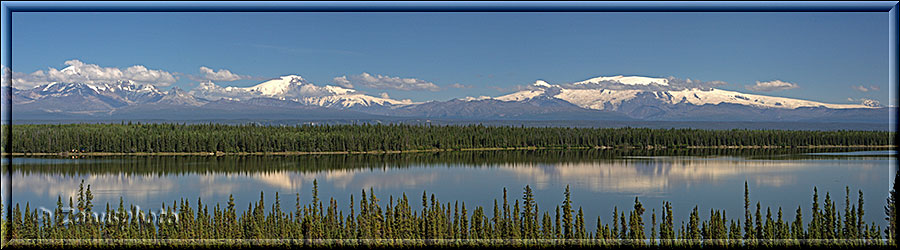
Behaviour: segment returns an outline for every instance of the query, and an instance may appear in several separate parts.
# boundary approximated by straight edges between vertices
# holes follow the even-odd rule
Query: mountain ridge
[[[176,87],[164,92],[150,84],[139,84],[132,81],[51,83],[24,90],[7,87],[2,88],[12,99],[13,113],[36,119],[65,117],[124,118],[157,118],[162,116],[172,118],[198,116],[215,120],[232,116],[263,118],[268,115],[278,119],[307,118],[351,119],[357,117],[378,119],[390,117],[471,120],[543,120],[628,121],[717,121],[726,122],[741,121],[764,122],[888,122],[890,111],[897,109],[858,104],[834,104],[791,98],[752,94],[701,86],[690,80],[629,76],[596,77],[570,84],[551,84],[540,79],[523,90],[495,97],[488,96],[460,98],[443,101],[415,102],[368,95],[351,88],[329,85],[319,86],[307,81],[299,75],[285,75],[248,87],[222,87],[210,81],[201,83],[194,89],[186,91]]]

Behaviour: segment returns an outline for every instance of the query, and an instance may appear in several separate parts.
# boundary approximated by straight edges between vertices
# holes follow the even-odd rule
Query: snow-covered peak
[[[549,88],[553,86],[543,80],[538,80],[532,85],[536,87]]]
[[[549,90],[555,87],[559,89],[560,85],[554,85],[550,84],[543,80],[538,80],[530,86],[533,86],[529,90],[525,90],[497,97],[492,99],[503,101],[522,101],[530,99],[543,94]]]
[[[41,92],[61,92],[75,88],[82,88],[89,89],[96,93],[106,92],[119,93],[123,94],[128,93],[135,93],[146,94],[150,93],[154,94],[161,93],[154,85],[148,84],[139,84],[129,80],[117,80],[119,81],[101,82],[72,82],[68,83],[58,82],[52,82],[44,85],[36,86],[33,90]]]
[[[282,95],[288,92],[295,85],[302,85],[306,82],[301,76],[295,75],[282,76],[282,77],[270,80],[248,88],[245,90],[257,92],[262,95],[267,96],[277,96]]]
[[[715,105],[725,103],[752,106],[762,108],[770,108],[793,109],[807,107],[822,107],[836,109],[863,108],[872,108],[872,105],[848,104],[833,104],[790,98],[749,94],[712,88],[708,89],[693,88],[689,89],[664,91],[657,91],[633,89],[571,88],[560,88],[558,92],[549,92],[547,88],[520,91],[494,98],[503,101],[523,101],[544,95],[550,96],[564,100],[583,108],[601,110],[617,110],[621,104],[641,96],[648,96],[659,101],[673,105],[683,103],[697,105]]]
[[[870,99],[865,99],[865,98],[861,100],[861,104],[868,107],[872,107],[874,108],[881,107],[881,105],[879,101]]]
[[[495,99],[503,101],[522,101],[530,99],[545,93],[545,89],[540,89],[536,90],[526,90],[513,93],[506,95],[500,96],[493,99]]]
[[[656,78],[637,76],[630,76],[616,75],[618,76],[613,76],[605,77],[603,76],[592,78],[584,81],[573,83],[577,85],[580,84],[596,84],[602,82],[616,82],[627,85],[649,85],[654,83],[661,85],[668,86],[668,79],[662,78]]]
[[[349,108],[357,106],[367,107],[376,105],[387,106],[395,105],[396,106],[402,106],[416,104],[420,104],[416,102],[412,102],[410,99],[396,100],[388,98],[383,98],[360,94],[345,94],[343,95],[336,95],[313,97],[306,97],[295,99],[293,100],[295,101],[306,104],[326,107]]]
[[[46,84],[42,86],[36,86],[33,88],[35,89],[43,87],[41,91],[49,91],[50,89],[58,84],[58,82],[51,82],[53,83]]]
[[[77,72],[78,70],[79,69],[72,65],[71,65],[67,67],[66,67],[59,71],[66,72]]]
[[[199,100],[189,93],[177,87],[174,87],[168,91],[160,99],[154,102],[160,104],[178,105],[199,106],[207,103]]]
[[[67,75],[83,75],[82,70],[81,68],[75,66],[75,65],[71,65],[69,66],[64,68],[60,70],[58,71]]]
[[[121,80],[111,85],[107,83],[98,83],[92,84],[101,89],[107,89],[114,92],[120,90],[131,91],[141,93],[154,93],[161,92],[154,85],[148,84],[138,84],[131,80]]]
[[[38,100],[46,98],[83,96],[93,96],[101,99],[108,104],[115,106],[139,103],[144,103],[157,100],[165,94],[160,91],[155,86],[148,84],[139,84],[129,80],[119,80],[115,81],[75,82],[53,82],[35,87],[23,94],[34,100]]]
[[[823,107],[835,109],[862,108],[870,108],[864,105],[852,104],[832,104],[792,98],[770,96],[750,94],[713,88],[708,90],[703,90],[694,88],[677,91],[666,91],[672,97],[667,100],[673,104],[681,102],[698,105],[728,103],[769,108],[783,108],[792,109],[806,107]]]
[[[197,88],[191,90],[191,94],[210,100],[217,100],[223,98],[234,100],[244,100],[259,97],[273,98],[298,102],[305,104],[329,107],[347,108],[357,106],[365,106],[380,105],[384,106],[397,105],[409,105],[415,103],[409,100],[396,100],[388,98],[371,96],[359,93],[354,89],[330,85],[322,86],[315,85],[296,75],[289,75],[266,81],[251,87],[222,87],[210,82],[201,83]]]

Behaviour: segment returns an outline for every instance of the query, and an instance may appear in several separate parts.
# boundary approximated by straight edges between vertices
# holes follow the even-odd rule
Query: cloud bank
[[[471,85],[466,85],[458,83],[454,83],[447,86],[450,88],[454,88],[461,89],[473,88],[472,87]]]
[[[87,64],[76,59],[64,62],[68,66],[62,69],[50,68],[47,71],[39,70],[29,74],[18,72],[13,72],[4,66],[4,80],[7,74],[11,74],[12,86],[19,89],[29,89],[37,86],[54,82],[60,82],[99,83],[105,83],[121,81],[131,81],[141,84],[148,84],[160,87],[165,87],[175,83],[177,79],[172,73],[161,70],[149,69],[142,65],[136,65],[122,69],[114,67],[104,67],[94,64]]]
[[[755,85],[750,85],[746,86],[746,89],[754,91],[761,91],[766,92],[777,91],[781,91],[785,90],[792,89],[799,87],[796,83],[785,82],[780,80],[776,80],[772,81],[763,82],[757,81]]]
[[[881,90],[880,89],[878,86],[874,86],[874,85],[867,87],[862,85],[859,85],[855,86],[851,86],[852,89],[862,92],[877,91]]]
[[[201,74],[198,76],[192,76],[191,79],[197,81],[202,81],[225,82],[236,81],[240,80],[253,79],[251,76],[235,74],[230,71],[226,69],[220,69],[219,72],[205,66],[201,66],[199,70]]]
[[[353,88],[357,86],[360,86],[377,89],[390,89],[410,91],[437,91],[441,88],[431,82],[414,78],[404,78],[365,73],[364,73],[357,75],[344,76],[332,78],[334,83],[346,88]]]

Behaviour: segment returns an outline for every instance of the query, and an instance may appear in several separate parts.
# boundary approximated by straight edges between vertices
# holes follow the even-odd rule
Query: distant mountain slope
[[[626,116],[615,113],[581,108],[568,102],[552,97],[534,98],[523,101],[503,101],[494,99],[472,100],[463,100],[457,99],[440,102],[434,101],[416,105],[407,106],[399,109],[382,111],[383,113],[397,116],[451,119],[475,119],[498,120],[618,120],[623,121],[634,120]]]
[[[543,95],[555,97],[585,108],[601,110],[616,110],[624,103],[635,101],[647,103],[653,100],[659,100],[653,105],[673,105],[685,103],[699,106],[703,105],[727,103],[764,108],[773,108],[792,109],[804,107],[822,107],[835,109],[868,108],[872,107],[859,104],[830,104],[805,100],[749,94],[712,88],[705,89],[701,88],[689,88],[673,90],[612,89],[594,88],[567,88],[560,85],[551,85],[543,81],[538,81],[532,85],[533,89],[521,91],[498,97],[495,99],[507,101],[521,101]],[[576,87],[590,83],[594,79],[573,84]],[[632,85],[639,84],[635,79]]]
[[[221,87],[211,82],[204,83],[190,92],[194,95],[203,98],[213,100],[224,98],[235,100],[243,100],[261,97],[289,100],[311,105],[338,108],[344,108],[376,106],[400,106],[414,104],[408,100],[396,100],[388,98],[375,97],[357,93],[355,89],[349,89],[330,85],[318,86],[308,82],[300,76],[294,75],[289,75],[263,82],[254,86],[244,88],[238,87]]]
[[[440,101],[416,102],[367,95],[354,89],[328,85],[323,86],[315,85],[296,75],[287,75],[247,87],[223,87],[208,81],[189,91],[173,88],[164,92],[149,84],[139,84],[129,81],[77,83],[51,83],[24,90],[4,87],[4,91],[13,99],[13,115],[21,119],[51,120],[66,119],[156,119],[179,120],[216,119],[274,119],[297,120],[358,119],[431,119],[454,120],[585,121],[771,122],[836,123],[887,123],[891,112],[896,112],[895,108],[878,107],[872,103],[860,104],[834,104],[790,98],[750,94],[702,86],[688,80],[634,76],[603,76],[569,84],[552,84],[539,80],[524,90],[497,97],[471,97]]]
[[[493,98],[501,101],[524,102],[537,98],[557,98],[586,109],[609,111],[625,115],[631,118],[645,120],[676,121],[835,121],[858,122],[879,122],[888,120],[888,109],[858,104],[833,104],[789,98],[749,94],[712,88],[671,88],[666,79],[637,77],[599,77],[568,85],[552,85],[544,81],[536,81],[529,89]],[[591,88],[584,85],[610,81],[623,85],[652,86],[647,88]],[[616,82],[625,79],[628,83]]]

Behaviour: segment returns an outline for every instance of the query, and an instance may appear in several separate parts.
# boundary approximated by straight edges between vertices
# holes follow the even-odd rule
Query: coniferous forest
[[[885,202],[883,223],[863,220],[865,212],[862,191],[847,188],[843,194],[820,193],[814,187],[809,205],[792,208],[753,203],[746,181],[744,185],[744,212],[702,208],[699,203],[690,211],[673,211],[671,203],[643,204],[638,196],[630,207],[615,207],[612,214],[586,219],[584,207],[575,207],[568,188],[558,197],[540,197],[559,200],[555,207],[539,207],[530,186],[503,192],[491,206],[467,206],[464,200],[444,201],[428,193],[381,197],[372,188],[349,197],[349,204],[340,204],[333,198],[319,198],[317,184],[312,188],[312,200],[301,201],[298,194],[275,194],[275,199],[267,201],[263,192],[257,201],[210,201],[187,198],[163,206],[162,211],[142,210],[120,198],[119,204],[94,204],[91,186],[83,181],[74,197],[58,197],[55,211],[40,210],[33,204],[2,204],[3,247],[167,247],[212,246],[216,247],[293,246],[344,247],[350,246],[379,247],[439,246],[462,247],[495,246],[540,247],[729,247],[894,247],[896,243],[896,185]],[[893,146],[893,132],[874,131],[709,130],[685,129],[518,127],[399,125],[363,125],[279,126],[200,124],[128,124],[5,125],[3,152],[8,153],[58,153],[62,152],[111,153],[218,152],[235,153],[297,152],[365,152],[449,150],[507,148],[590,149],[495,157],[493,151],[419,159],[417,154],[382,154],[350,156],[364,159],[359,166],[345,166],[341,158],[310,158],[300,165],[342,168],[362,168],[388,161],[484,162],[486,158],[502,162],[567,161],[639,155],[698,155],[722,153],[770,156],[804,150],[795,148],[822,146]],[[176,158],[142,159],[184,171],[210,171],[180,166]],[[131,169],[109,169],[99,161],[92,171],[157,173],[138,164]],[[76,174],[85,170],[47,165],[45,171]],[[230,164],[222,163],[222,170],[239,172],[248,167],[246,162]],[[674,221],[675,213],[690,215],[688,221]],[[743,147],[765,147],[759,151],[743,152]],[[652,153],[629,148],[657,148]],[[797,216],[782,216],[791,211]],[[253,166],[267,166],[264,161]],[[595,219],[597,227],[589,227]]]
[[[779,130],[711,130],[689,129],[603,128],[529,127],[496,127],[477,125],[457,126],[405,125],[314,125],[280,126],[206,124],[149,124],[129,123],[117,124],[3,125],[4,132],[11,126],[12,146],[2,145],[3,152],[26,153],[92,152],[137,153],[176,152],[346,152],[477,149],[482,148],[530,147],[549,148],[608,147],[748,147],[858,146],[878,146],[893,145],[893,132],[879,131],[801,131]]]
[[[338,204],[333,198],[327,201],[319,198],[317,184],[313,185],[311,201],[301,202],[298,196],[281,198],[276,192],[274,201],[265,201],[264,193],[242,213],[237,213],[236,202],[232,197],[224,204],[185,200],[166,205],[160,213],[139,210],[134,206],[126,206],[122,199],[114,206],[93,204],[90,186],[82,181],[74,201],[71,197],[66,201],[59,197],[55,211],[43,211],[31,208],[29,204],[15,204],[9,216],[3,216],[2,226],[7,246],[19,247],[34,246],[189,246],[196,245],[232,247],[308,245],[333,247],[350,246],[516,246],[524,247],[565,246],[690,247],[782,247],[786,246],[821,247],[894,246],[896,237],[895,191],[890,192],[885,209],[886,229],[864,220],[862,190],[857,201],[850,201],[850,187],[846,188],[844,204],[840,204],[828,192],[823,197],[814,189],[810,207],[797,207],[795,218],[784,218],[782,208],[762,207],[759,202],[753,203],[746,183],[744,183],[744,214],[727,216],[724,210],[709,209],[707,219],[702,220],[699,205],[691,211],[677,211],[690,214],[689,221],[674,222],[671,203],[643,204],[636,196],[633,207],[616,209],[610,217],[598,216],[596,228],[586,228],[583,208],[573,206],[568,186],[557,207],[538,208],[531,188],[527,186],[520,192],[508,192],[504,188],[502,199],[495,199],[492,207],[467,207],[464,201],[444,202],[424,191],[420,197],[378,197],[373,190],[362,190],[359,197],[350,196],[350,204]],[[803,213],[811,213],[812,220],[804,221]],[[421,201],[422,210],[411,208]]]
[[[0,117],[0,250],[88,248],[290,248],[368,249],[372,248],[665,249],[691,248],[764,249],[898,249],[896,205],[900,162],[900,100],[897,96],[900,35],[900,1],[637,1],[353,1],[338,4],[331,1],[148,1],[128,2],[61,1],[33,4],[20,0],[0,0]]]

